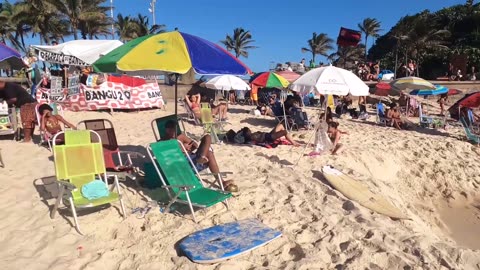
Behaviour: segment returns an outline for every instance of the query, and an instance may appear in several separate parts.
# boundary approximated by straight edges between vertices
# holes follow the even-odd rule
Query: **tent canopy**
[[[92,64],[102,56],[108,53],[114,49],[122,45],[123,43],[117,40],[75,40],[52,46],[34,45],[30,46],[35,50],[39,60],[54,63],[82,66],[88,66]]]

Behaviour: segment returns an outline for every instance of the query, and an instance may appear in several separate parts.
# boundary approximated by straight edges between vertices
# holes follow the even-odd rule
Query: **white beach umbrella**
[[[369,87],[358,77],[350,71],[332,66],[327,66],[313,69],[304,74],[291,84],[289,88],[294,91],[306,94],[315,91],[323,95],[346,95],[349,93],[354,96],[365,96],[369,95]]]
[[[249,85],[243,80],[240,78],[236,76],[230,75],[220,75],[222,76],[217,76],[211,79],[205,83],[205,87],[217,90],[242,90],[246,91],[251,89]]]

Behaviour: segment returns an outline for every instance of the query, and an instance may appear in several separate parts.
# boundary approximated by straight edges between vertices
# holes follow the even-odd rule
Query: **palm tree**
[[[15,49],[20,50],[24,50],[24,45],[18,40],[18,36],[17,27],[14,20],[14,6],[7,1],[0,6],[0,42],[7,44],[7,40]]]
[[[116,32],[119,37],[120,41],[128,41],[133,39],[134,33],[136,28],[135,23],[131,17],[127,15],[128,16],[123,16],[120,12],[117,16],[117,21],[116,19],[115,26]]]
[[[232,36],[227,34],[225,40],[219,41],[224,45],[228,51],[234,51],[237,58],[241,56],[248,58],[248,50],[253,49],[259,47],[250,45],[255,42],[252,38],[250,31],[247,31],[242,28],[235,28]]]
[[[328,59],[333,62],[333,63],[338,65],[338,64],[342,63],[343,68],[353,68],[354,66],[355,61],[360,61],[363,55],[364,49],[364,45],[362,44],[357,45],[359,46],[353,47],[338,47],[336,52],[333,53],[328,56]]]
[[[332,50],[333,48],[332,44],[333,40],[329,38],[327,34],[323,33],[318,34],[314,32],[311,39],[308,40],[308,47],[304,47],[300,49],[303,53],[308,52],[312,53],[312,59],[315,64],[315,56],[317,55],[328,56],[328,51]]]
[[[63,39],[63,36],[70,34],[67,28],[68,22],[61,17],[53,4],[48,1],[38,0],[24,0],[16,3],[17,9],[16,18],[24,24],[30,26],[33,37],[39,35],[41,44],[45,43],[49,44],[52,38]]]
[[[380,23],[377,19],[371,18],[365,18],[361,24],[358,24],[359,29],[365,34],[365,60],[367,60],[368,44],[368,38],[369,36],[376,37],[374,38],[379,37],[379,32],[382,30],[380,29],[381,25]]]
[[[136,24],[137,29],[136,31],[137,37],[143,36],[151,34],[157,34],[161,33],[166,32],[166,27],[164,24],[160,25],[157,24],[150,26],[149,21],[147,16],[144,16],[140,14],[138,14],[137,18],[133,19],[133,20]]]
[[[86,24],[87,21],[98,21],[107,18],[106,13],[110,7],[102,6],[101,5],[105,0],[47,0],[57,9],[59,14],[63,15],[63,16],[70,21],[71,31],[76,41],[78,38],[78,32],[79,28],[82,23]]]

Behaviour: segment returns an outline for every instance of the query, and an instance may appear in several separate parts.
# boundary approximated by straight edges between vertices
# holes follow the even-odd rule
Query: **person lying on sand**
[[[338,129],[339,123],[335,122],[329,122],[328,124],[328,128],[327,133],[329,138],[333,144],[331,151],[331,154],[334,155],[341,153],[342,150],[343,152],[343,145],[339,143],[341,135],[342,134],[349,134],[346,132],[342,131]]]
[[[248,141],[253,141],[259,143],[272,143],[279,139],[283,137],[294,146],[299,146],[300,144],[294,141],[290,134],[289,134],[285,128],[282,123],[278,123],[276,127],[269,132],[268,133],[259,131],[255,132],[251,132],[251,130],[247,128],[244,128],[244,133],[245,139],[248,143]]]
[[[53,108],[51,107],[47,104],[43,104],[39,106],[38,111],[41,117],[40,129],[47,132],[48,133],[50,137],[52,137],[56,134],[62,130],[60,123],[62,123],[70,128],[75,130],[77,126],[75,126],[63,118],[62,116],[53,114]],[[59,140],[63,141],[63,138],[59,138]]]
[[[220,170],[211,146],[211,137],[208,133],[202,137],[200,144],[199,144],[184,134],[179,134],[176,138],[175,136],[177,123],[172,120],[166,122],[165,127],[167,136],[161,140],[165,140],[176,139],[182,143],[189,156],[192,160],[195,166],[198,171],[202,171],[208,167],[217,180],[219,176]],[[228,181],[224,179],[223,184],[225,190],[232,192],[238,191],[238,187],[234,184],[233,180]]]

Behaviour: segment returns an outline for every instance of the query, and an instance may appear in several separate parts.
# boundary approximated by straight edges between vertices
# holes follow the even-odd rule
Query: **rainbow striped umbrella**
[[[447,87],[440,85],[434,85],[436,88],[432,90],[433,89],[417,89],[410,92],[410,95],[417,95],[421,96],[434,95],[448,94],[449,90]]]
[[[290,84],[288,80],[281,76],[273,72],[262,72],[264,73],[259,73],[254,75],[250,80],[250,83],[260,87],[271,88],[285,88]]]
[[[393,87],[399,90],[412,89],[428,89],[435,90],[436,88],[433,84],[421,78],[410,76],[412,77],[405,77],[395,80],[391,83],[392,87]]]

